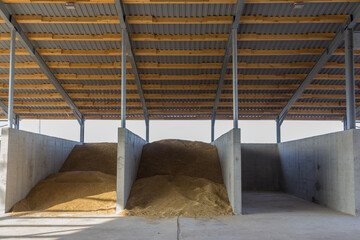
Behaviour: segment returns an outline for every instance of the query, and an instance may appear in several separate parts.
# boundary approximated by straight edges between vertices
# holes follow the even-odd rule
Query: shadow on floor
[[[307,201],[285,193],[281,192],[270,192],[248,191],[243,191],[242,195],[243,207],[243,214],[248,215],[257,214],[280,213],[284,213],[288,212],[291,213],[298,212],[296,213],[305,212],[310,212],[315,210],[319,213],[322,209],[325,213],[329,209],[317,204],[311,203]]]
[[[257,239],[307,239],[335,239],[358,240],[360,233],[360,218],[345,215],[317,205],[283,193],[273,193],[247,192],[243,194],[245,215],[227,217],[212,219],[190,219],[186,218],[151,220],[135,217],[121,217],[113,215],[103,216],[69,217],[48,217],[40,218],[18,217],[8,217],[0,218],[0,239],[54,239],[58,240],[71,239],[98,239],[102,240],[113,239],[164,239],[168,240],[175,239],[217,240],[244,239],[248,240]]]

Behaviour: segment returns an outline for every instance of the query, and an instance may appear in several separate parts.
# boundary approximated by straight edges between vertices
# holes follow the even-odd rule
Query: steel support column
[[[232,59],[233,79],[233,128],[238,128],[238,122],[239,116],[238,118],[239,113],[238,102],[238,75],[237,52],[237,28],[235,29],[236,28],[232,29]]]
[[[82,119],[80,125],[80,142],[83,143],[84,143],[85,131],[85,121],[86,120]]]
[[[115,9],[117,12],[119,18],[120,24],[121,29],[125,29],[125,35],[123,31],[122,34],[121,39],[126,38],[127,52],[127,58],[131,65],[131,70],[134,75],[135,81],[136,86],[137,84],[137,88],[142,106],[144,114],[145,124],[149,119],[149,115],[148,113],[145,99],[137,66],[135,56],[133,52],[132,42],[130,37],[129,34],[129,27],[126,21],[126,18],[124,10],[123,2],[120,0],[114,0]]]
[[[344,131],[347,130],[347,124],[346,117],[344,117],[343,122],[343,129]]]
[[[215,119],[211,119],[211,142],[214,142],[215,138],[214,140],[215,135],[214,130],[215,132]]]
[[[346,84],[346,118],[347,128],[345,129],[355,129],[356,127],[356,122],[355,89],[354,66],[354,51],[353,53],[354,44],[353,29],[350,28],[345,31],[345,62]]]
[[[122,47],[121,66],[121,126],[122,128],[126,128],[126,38],[124,37],[122,37]],[[122,36],[125,36],[126,34],[126,29],[122,29]]]
[[[18,115],[16,115],[15,120],[15,129],[19,130],[20,126],[20,119]]]
[[[149,133],[150,135],[149,130],[150,126],[149,125],[149,119],[147,119],[146,121],[145,119],[146,131],[146,141],[149,142]]]
[[[16,37],[16,30],[13,26],[13,28],[11,28],[11,32],[10,51],[10,55],[9,74],[9,84],[8,103],[8,126],[11,128],[15,127],[14,126],[14,115],[13,111],[14,93],[14,84],[15,64],[15,57]]]
[[[281,143],[281,124],[278,118],[276,120],[276,131],[277,143]]]
[[[225,54],[223,60],[222,67],[218,84],[218,86],[215,99],[214,104],[211,121],[211,140],[214,141],[214,131],[216,116],[218,106],[222,90],[222,88],[226,73],[228,64],[230,59],[231,51],[233,40],[233,32],[237,34],[237,30],[239,25],[240,18],[242,14],[244,8],[245,2],[244,0],[237,0],[237,2],[235,6],[235,12],[232,23],[231,30],[226,46]],[[236,28],[236,31],[232,30]]]

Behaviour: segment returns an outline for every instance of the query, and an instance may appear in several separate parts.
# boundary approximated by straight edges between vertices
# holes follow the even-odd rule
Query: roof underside
[[[124,1],[125,12],[130,28],[131,37],[150,119],[211,119],[217,87],[235,4],[185,4],[181,3],[175,4],[128,4]],[[312,3],[305,1],[303,9],[293,9],[293,3],[246,3],[238,30],[239,119],[275,119],[297,88],[346,18],[359,3],[333,0]],[[7,3],[8,11],[14,15],[32,42],[86,119],[120,119],[121,67],[121,31],[114,3],[75,3],[76,10],[65,9],[65,3]],[[72,111],[28,54],[21,43],[17,42],[15,81],[15,111],[22,119],[75,119]],[[290,110],[287,119],[340,120],[344,118],[346,109],[345,89],[344,46],[343,41],[324,67]],[[0,100],[7,104],[10,37],[10,31],[5,23],[0,23]],[[129,64],[127,84],[127,115],[129,119],[143,119],[143,111],[132,71]],[[232,119],[232,69],[228,67],[217,113],[217,119]],[[360,51],[355,51],[356,101],[360,104]],[[360,31],[360,24],[356,24],[355,31]],[[50,19],[45,17],[64,17]]]

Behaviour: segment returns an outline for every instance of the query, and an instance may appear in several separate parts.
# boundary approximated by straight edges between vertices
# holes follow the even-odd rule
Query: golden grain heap
[[[193,217],[204,217],[209,218],[232,214],[232,210],[228,200],[226,189],[223,183],[220,164],[216,147],[206,143],[177,140],[163,140],[148,144],[144,146],[139,168],[137,178],[133,185],[127,205],[123,215],[129,215],[151,217],[172,217],[176,216]]]
[[[216,147],[206,143],[177,140],[163,140],[145,145],[141,157],[137,178],[133,185],[126,208],[120,215],[127,216],[138,216],[156,218],[181,216],[188,217],[204,217],[209,218],[232,214],[232,210],[228,200],[226,189],[223,183],[220,165]],[[97,214],[114,214],[116,203],[116,166],[117,144],[109,143],[79,145],[75,147],[62,167],[59,173],[53,174],[37,184],[30,192],[26,198],[16,204],[11,211],[15,214],[22,214],[48,216]]]
[[[107,214],[115,213],[116,197],[116,172],[117,150],[117,144],[113,143],[96,143],[94,144],[87,144],[75,146],[75,147],[65,162],[59,173],[53,174],[38,183],[30,192],[26,198],[16,204],[11,211],[15,214],[19,214],[49,216],[68,215]]]

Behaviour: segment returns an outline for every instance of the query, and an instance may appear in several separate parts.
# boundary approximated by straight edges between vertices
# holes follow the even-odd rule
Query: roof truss
[[[23,44],[25,48],[33,58],[40,68],[42,70],[49,80],[54,86],[59,93],[72,110],[76,118],[79,122],[81,124],[83,117],[80,111],[66,92],[58,80],[47,65],[30,41],[15,18],[12,17],[6,8],[5,4],[0,0],[0,15],[1,17],[9,28],[15,28],[17,34],[17,39]]]
[[[280,113],[277,118],[280,126],[284,120],[290,109],[311,82],[316,75],[326,63],[328,59],[333,53],[337,47],[339,43],[343,40],[345,31],[349,28],[353,28],[357,22],[360,18],[360,3],[358,6],[348,18],[338,31],[332,41],[328,45],[328,46],[324,51],[318,60],[314,65],[303,81],[297,89],[294,94],[289,101],[284,107]]]

